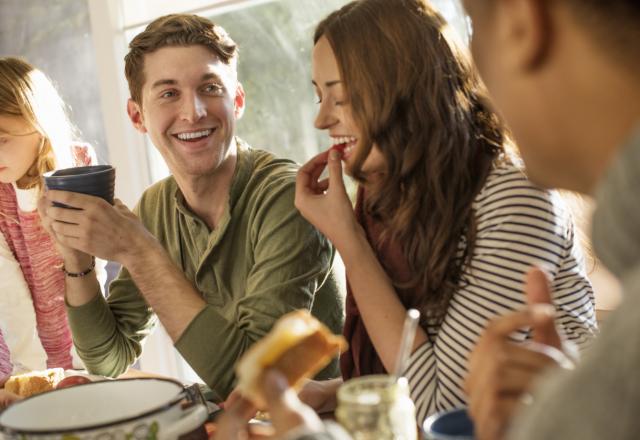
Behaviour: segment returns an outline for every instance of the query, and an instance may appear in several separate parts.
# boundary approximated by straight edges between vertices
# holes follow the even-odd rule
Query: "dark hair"
[[[584,24],[588,29],[594,33],[597,40],[606,44],[608,52],[618,55],[618,59],[627,62],[631,61],[637,64],[639,57],[629,57],[630,50],[640,55],[640,1],[636,0],[565,0],[575,12],[577,20]]]
[[[142,89],[145,80],[144,75],[144,59],[145,55],[166,46],[180,46],[201,45],[208,48],[219,57],[221,61],[227,64],[236,63],[238,55],[238,50],[237,46],[224,29],[207,19],[196,15],[184,14],[171,14],[159,18],[150,23],[145,29],[133,39],[129,45],[130,52],[125,56],[125,74],[128,82],[131,98],[136,102],[141,105]]]
[[[387,169],[382,182],[367,198],[365,210],[386,226],[383,237],[401,244],[413,278],[404,284],[394,279],[397,288],[418,287],[422,294],[419,306],[429,322],[440,321],[459,282],[462,268],[473,251],[476,230],[473,201],[483,186],[494,162],[504,151],[505,136],[498,117],[485,105],[485,92],[466,52],[452,42],[446,21],[425,0],[364,0],[352,2],[332,13],[319,24],[314,35],[314,42],[326,36],[335,54],[354,120],[362,133],[351,174],[363,180],[362,165],[374,143],[385,158]]]

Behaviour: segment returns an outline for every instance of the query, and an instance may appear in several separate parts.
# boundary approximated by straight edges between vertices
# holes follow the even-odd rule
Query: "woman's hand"
[[[355,234],[362,233],[362,229],[356,220],[352,205],[345,188],[342,174],[341,153],[336,150],[330,150],[319,154],[301,167],[297,174],[296,187],[295,205],[302,215],[328,238],[338,250],[348,245]],[[329,171],[328,179],[318,180],[327,166]]]
[[[337,405],[336,395],[338,387],[344,382],[341,378],[321,381],[311,380],[306,381],[299,393],[299,397],[302,402],[308,405],[320,414],[334,411]]]

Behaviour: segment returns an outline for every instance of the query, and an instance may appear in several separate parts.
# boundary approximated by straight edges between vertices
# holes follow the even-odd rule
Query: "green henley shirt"
[[[234,365],[245,350],[268,332],[279,317],[295,309],[307,308],[335,333],[341,333],[344,317],[344,298],[332,269],[334,251],[328,240],[301,216],[294,206],[296,164],[292,161],[275,158],[271,153],[253,149],[238,141],[238,160],[230,191],[229,204],[218,227],[213,231],[187,208],[183,197],[173,177],[169,177],[148,188],[134,210],[147,229],[158,239],[174,262],[202,295],[208,305],[191,322],[175,346],[198,375],[224,400],[232,389],[235,381]],[[123,269],[110,286],[108,300],[100,296],[80,307],[68,307],[68,313],[77,351],[91,373],[116,377],[130,367],[141,354],[143,341],[157,323],[157,317],[136,287],[127,270]],[[339,376],[337,358],[317,376],[322,379]],[[166,292],[175,296],[180,292]]]

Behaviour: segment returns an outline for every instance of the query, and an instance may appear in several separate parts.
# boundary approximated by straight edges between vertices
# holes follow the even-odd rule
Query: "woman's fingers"
[[[329,186],[335,190],[339,191],[346,194],[346,190],[344,185],[343,176],[342,163],[341,158],[342,156],[340,152],[336,150],[330,150],[329,155],[328,167],[329,169]]]
[[[309,188],[313,179],[317,180],[326,166],[328,158],[328,152],[326,151],[315,156],[302,166],[298,171],[296,179],[296,188]]]

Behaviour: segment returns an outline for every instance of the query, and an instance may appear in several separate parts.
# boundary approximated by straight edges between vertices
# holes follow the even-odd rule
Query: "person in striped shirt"
[[[490,318],[524,307],[524,275],[532,265],[542,266],[550,276],[558,324],[565,339],[584,350],[597,332],[593,295],[570,213],[557,193],[542,190],[530,182],[514,157],[507,152],[508,138],[496,115],[487,106],[481,83],[463,51],[457,46],[444,19],[424,0],[391,1],[366,0],[353,2],[328,16],[316,29],[313,54],[313,81],[320,103],[315,127],[328,132],[334,145],[304,165],[298,175],[296,203],[302,214],[331,240],[344,260],[348,281],[347,314],[344,333],[351,346],[341,359],[342,379],[326,383],[308,385],[301,396],[319,410],[333,407],[336,386],[352,377],[393,372],[406,310],[417,307],[423,316],[406,372],[419,421],[433,413],[467,404],[463,385],[470,353]],[[343,167],[359,183],[354,214],[342,180]],[[532,335],[523,329],[512,336],[516,342],[525,343]],[[328,180],[318,179],[325,167],[330,171]]]
[[[335,408],[335,390],[346,379],[369,374],[393,372],[407,308],[418,308],[423,314],[406,372],[420,425],[429,414],[467,405],[467,397],[463,388],[471,352],[490,319],[525,307],[525,279],[531,265],[544,267],[552,283],[554,310],[562,337],[584,351],[597,333],[593,294],[569,210],[558,193],[542,190],[530,182],[514,156],[507,153],[508,138],[495,113],[487,106],[483,88],[463,49],[457,47],[443,18],[425,0],[364,0],[352,2],[327,17],[315,30],[313,57],[313,80],[319,103],[316,127],[327,131],[333,140],[333,148],[315,157],[299,170],[295,204],[304,216],[331,240],[344,260],[348,280],[347,315],[344,333],[351,347],[341,358],[342,379],[324,382],[309,382],[300,393],[301,400],[320,412]],[[334,429],[320,423],[284,384],[276,372],[266,376],[265,384],[274,424],[280,435],[288,432],[291,438],[342,438]],[[230,408],[221,428],[225,434],[240,430],[237,420],[248,414],[246,401],[239,399]],[[343,182],[343,169],[359,183],[354,213]],[[511,336],[520,346],[531,341],[532,333],[522,328]],[[541,353],[536,359],[542,364],[553,362]],[[329,179],[319,177],[328,167]]]
[[[37,200],[43,189],[42,174],[55,168],[90,164],[95,158],[89,146],[74,142],[74,129],[65,112],[65,105],[50,81],[42,72],[23,60],[11,57],[0,58],[0,384],[4,382],[3,378],[17,372],[55,367],[69,368],[83,366],[74,351],[64,303],[65,286],[63,273],[60,269],[62,261],[52,240],[43,228],[36,208]]]

